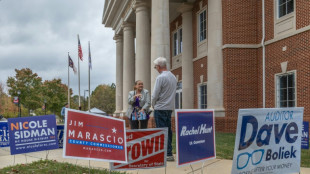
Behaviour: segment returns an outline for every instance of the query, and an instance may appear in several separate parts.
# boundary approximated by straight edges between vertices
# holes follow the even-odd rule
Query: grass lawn
[[[306,167],[310,168],[310,149],[306,150],[304,148],[301,152],[301,167]]]
[[[3,174],[11,174],[20,173],[24,174],[43,173],[56,174],[60,173],[73,174],[78,174],[89,173],[89,169],[86,167],[77,166],[73,164],[67,163],[63,163],[50,160],[42,160],[27,164],[23,164],[12,166],[7,167],[2,169],[0,169],[0,173]],[[103,170],[95,169],[90,169],[90,173],[95,174],[109,174],[108,170],[101,169]],[[111,171],[111,174],[122,174],[119,172]],[[124,171],[123,174],[125,174]]]
[[[216,133],[216,155],[218,159],[227,159],[232,160],[233,158],[234,150],[235,138],[235,134],[233,133]],[[302,150],[301,153],[301,167],[310,167],[310,149],[308,150]],[[176,153],[176,135],[174,132],[173,136],[173,140],[172,144],[173,148],[173,153]]]
[[[222,159],[227,159],[232,160],[233,158],[234,151],[235,139],[235,134],[233,133],[216,133],[216,154],[217,158]]]

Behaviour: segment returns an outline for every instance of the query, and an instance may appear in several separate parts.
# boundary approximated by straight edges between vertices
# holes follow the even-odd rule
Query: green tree
[[[113,114],[115,110],[115,85],[108,85],[102,84],[104,85],[98,85],[92,93],[91,96],[91,107],[95,107],[104,111],[108,114]]]
[[[62,83],[61,80],[62,79],[55,79],[51,80],[48,80],[44,81],[42,91],[43,96],[42,97],[42,103],[43,105],[45,99],[46,103],[46,106],[48,110],[55,114],[60,115],[61,109],[67,101],[67,99],[68,93],[67,95],[68,90],[68,86]],[[70,91],[70,97],[72,93],[72,92],[71,88]]]
[[[42,105],[41,101],[42,83],[42,78],[40,77],[35,73],[33,73],[31,69],[27,68],[24,68],[19,70],[15,69],[16,74],[15,77],[8,77],[7,83],[9,95],[12,96],[18,96],[17,92],[19,89],[20,93],[19,97],[21,105],[28,109],[28,113],[30,116],[30,111],[38,108]]]
[[[77,95],[75,95],[71,98],[70,103],[70,108],[78,110],[79,109],[79,96]],[[82,98],[80,100],[83,101]]]
[[[4,91],[4,88],[2,83],[0,83],[0,115],[2,115],[6,118],[17,117],[18,115],[18,110],[17,105],[16,105],[12,102],[11,97],[7,95]]]
[[[0,81],[0,111],[2,111],[4,107],[5,102],[4,97],[5,99],[6,95],[4,92],[3,85]]]

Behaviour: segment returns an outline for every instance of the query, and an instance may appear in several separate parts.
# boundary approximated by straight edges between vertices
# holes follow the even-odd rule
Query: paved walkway
[[[9,148],[0,148],[0,169],[9,166],[17,164],[26,163],[30,163],[42,159],[46,159],[46,157],[51,160],[56,160],[60,162],[66,162],[83,166],[88,167],[89,161],[87,160],[79,160],[64,158],[62,158],[62,149],[53,150],[49,151],[44,151],[24,154],[22,155],[16,155],[15,156],[10,155]],[[231,171],[232,161],[230,160],[215,159],[205,162],[204,166],[203,171],[201,171],[202,163],[199,163],[192,165],[195,174],[201,173],[208,174],[230,174]],[[166,173],[169,174],[183,174],[192,173],[192,169],[190,166],[182,167],[176,167],[176,162],[167,162]],[[156,169],[140,170],[136,170],[126,171],[127,173],[138,174],[165,174],[165,168],[158,168]],[[104,168],[109,169],[109,162],[90,161],[90,165],[93,168],[97,168],[101,169]],[[301,174],[310,174],[310,168],[301,168]]]

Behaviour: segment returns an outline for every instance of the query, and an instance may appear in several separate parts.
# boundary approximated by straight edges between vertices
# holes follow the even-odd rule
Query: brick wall
[[[216,126],[218,131],[229,132],[233,132],[235,131],[238,115],[238,110],[242,108],[257,108],[257,103],[258,99],[257,92],[258,83],[257,81],[258,77],[257,70],[257,49],[224,49],[223,52],[224,62],[223,66],[224,76],[224,98],[225,118],[216,118]]]
[[[176,69],[175,69],[172,71],[171,71],[176,77],[178,75],[179,76],[178,81],[181,81],[182,79],[182,68],[181,67]]]
[[[265,1],[265,41],[270,40],[274,38],[274,1],[272,0],[267,0],[269,1]],[[261,16],[260,17],[261,19]]]
[[[241,108],[257,108],[258,94],[257,95],[258,87],[258,71],[257,67],[258,65],[257,58],[258,54],[257,49],[242,49],[228,48],[223,50],[223,68],[224,80],[223,84],[225,117],[221,118],[216,118],[216,130],[223,132],[235,132],[238,115],[238,110]],[[222,17],[223,25],[223,44],[257,44],[261,42],[261,1],[251,0],[230,1],[222,0],[222,10],[223,12]]]
[[[257,35],[256,41],[257,45],[259,43],[261,43],[262,37],[262,1],[257,1],[256,4],[257,19],[257,23],[256,28],[257,26],[257,32],[256,37]]]
[[[223,44],[253,44],[257,43],[257,21],[258,16],[257,13],[258,9],[256,0],[246,0],[232,1],[222,0],[222,9],[223,13],[222,17],[223,25]]]
[[[277,42],[266,46],[266,107],[276,107],[275,100],[275,74],[282,72],[280,63],[283,62],[288,61],[287,71],[296,70],[296,77],[297,99],[297,107],[304,107],[304,120],[310,121],[310,86],[309,88],[310,80],[310,68],[309,64],[310,54],[310,45],[309,47],[310,39],[310,31],[302,33]],[[284,46],[288,47],[286,51],[281,51]]]
[[[238,112],[238,108],[259,108],[263,107],[262,84],[262,48],[256,49],[223,49],[224,69],[224,106],[226,110],[226,117],[222,118],[216,118],[216,130],[226,132],[235,132]],[[293,70],[297,70],[297,107],[305,107],[304,116],[304,120],[310,121],[310,104],[309,99],[310,92],[308,88],[310,80],[310,75],[309,71],[310,67],[307,61],[310,57],[310,49],[309,45],[310,37],[309,31],[277,42],[266,46],[266,108],[275,107],[275,74],[281,73],[280,62],[288,61],[288,71]],[[241,1],[237,3],[232,1],[227,1],[223,0],[223,44],[247,44],[260,43],[262,35],[262,21],[261,17],[262,13],[262,6],[261,1]],[[274,1],[265,1],[265,17],[266,37],[265,41],[270,40],[274,38]],[[310,4],[300,1],[296,3],[296,29],[302,28],[310,24],[310,13],[306,12],[310,8]],[[256,8],[256,15],[250,14],[248,10],[255,11],[253,8]],[[287,45],[287,50],[283,53],[282,48]],[[256,24],[250,20],[254,21],[256,16]]]
[[[258,100],[257,107],[259,108],[263,108],[263,80],[262,76],[263,72],[262,65],[263,60],[262,55],[262,48],[258,48],[260,49],[257,49],[257,57],[258,57],[257,61],[258,67],[257,66],[258,80],[257,79],[258,88],[257,86],[258,92],[257,90]]]
[[[230,48],[225,48],[223,52],[224,92],[224,105],[227,116],[220,118],[216,118],[216,130],[223,132],[235,132],[236,128],[238,112],[239,108],[259,108],[263,107],[262,82],[262,48],[254,49]],[[304,120],[310,121],[310,68],[309,64],[310,52],[310,31],[302,33],[266,46],[266,108],[275,107],[275,74],[281,73],[281,62],[288,61],[288,71],[293,70],[297,70],[297,86],[297,107],[305,107],[304,114]],[[222,0],[223,20],[223,44],[260,44],[262,37],[262,1],[248,0],[232,1]],[[200,76],[203,75],[203,82],[207,81],[207,59],[209,58],[205,57],[194,62],[193,63],[194,72],[193,76],[194,80],[193,89],[194,87],[194,108],[198,108],[198,96],[197,86],[200,82]],[[310,25],[310,14],[308,11],[310,8],[310,4],[299,0],[296,4],[296,30]],[[265,1],[265,25],[266,29],[265,42],[274,38],[274,0]],[[197,13],[200,9],[199,2],[201,1],[196,1],[193,5],[193,58],[197,58]],[[170,32],[175,31],[175,21],[181,26],[182,17],[178,16],[170,25]],[[182,80],[182,68],[173,70],[174,75],[179,75],[179,80]],[[207,0],[203,0],[203,7],[207,7]],[[288,47],[286,51],[281,51],[284,46]]]
[[[305,1],[296,1],[296,8],[295,6],[296,14],[296,30],[297,30],[310,25],[310,15],[309,11],[310,7],[310,3]],[[270,1],[265,1],[265,18],[266,24],[265,22],[266,34],[266,41],[273,39],[274,39],[274,8],[275,10],[274,4],[274,0],[268,0]],[[257,11],[258,21],[258,25],[260,25],[258,28],[260,30],[259,33],[261,33],[261,8],[261,1],[257,1]]]
[[[238,112],[239,108],[257,108],[257,75],[258,77],[257,70],[257,49],[225,49],[222,54],[225,55],[224,66],[224,106],[226,110],[226,117],[236,117]]]
[[[310,25],[310,12],[309,14],[310,6],[310,2],[308,1],[296,1],[296,22],[297,20],[296,25],[296,29],[299,29]]]

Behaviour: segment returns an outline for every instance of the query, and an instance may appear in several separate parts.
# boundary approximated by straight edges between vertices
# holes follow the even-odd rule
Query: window
[[[173,53],[175,53],[172,55],[176,56],[178,53],[178,43],[177,32],[173,34],[173,43],[174,48],[173,51],[174,49]]]
[[[182,28],[178,30],[179,40],[179,53],[182,53],[182,49],[183,51],[182,46],[183,48],[182,41]]]
[[[294,11],[294,0],[278,0],[278,14],[279,12],[278,16],[279,18],[288,14]]]
[[[206,109],[207,107],[207,86],[206,84],[202,84],[200,85],[199,85],[198,89],[199,105],[199,109]]]
[[[295,83],[296,83],[295,78],[295,72],[288,72],[290,73],[281,74],[276,76],[277,84],[277,90],[276,88],[277,96],[277,107],[294,107],[296,106],[296,102]]]
[[[287,34],[291,34],[295,32],[296,32],[296,8],[296,4],[295,6],[296,1],[294,0],[273,0],[274,4],[274,37],[276,38],[280,36],[284,36],[286,39],[287,35]]]
[[[182,53],[182,28],[178,29],[173,35],[173,56],[175,56],[181,53]]]
[[[202,11],[199,15],[199,42],[200,42],[206,39],[206,10]]]
[[[178,82],[177,85],[175,100],[175,109],[182,109],[182,82]]]

